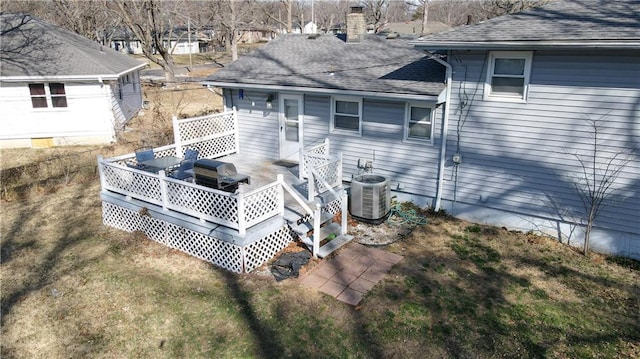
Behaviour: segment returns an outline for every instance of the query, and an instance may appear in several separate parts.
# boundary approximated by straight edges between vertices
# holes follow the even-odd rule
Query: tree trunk
[[[429,5],[428,0],[425,0],[423,6],[422,26],[421,35],[423,35],[427,33],[428,27],[428,17]]]

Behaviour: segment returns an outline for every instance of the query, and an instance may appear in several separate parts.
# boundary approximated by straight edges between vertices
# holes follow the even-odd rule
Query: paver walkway
[[[334,297],[339,300],[354,306],[359,303],[367,291],[374,287],[379,281],[383,279],[392,266],[400,261],[404,257],[383,250],[372,248],[352,242],[339,251],[335,256],[323,261],[299,279],[302,284],[319,290]]]

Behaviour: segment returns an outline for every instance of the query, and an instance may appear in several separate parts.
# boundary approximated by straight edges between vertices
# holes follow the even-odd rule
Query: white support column
[[[298,173],[298,177],[299,181],[301,181],[305,178],[304,177],[306,170],[304,161],[305,159],[304,153],[304,149],[300,149],[299,152],[299,158]]]
[[[173,116],[172,119],[174,137],[174,141],[176,154],[177,157],[183,157],[183,152],[182,148],[181,135],[179,127],[178,120],[176,116]]]
[[[245,210],[244,195],[241,190],[239,188],[235,195],[237,199],[237,206],[238,214],[237,212],[238,222],[238,229],[239,235],[245,235],[246,233],[246,225]]]
[[[159,171],[159,178],[161,195],[162,203],[162,207],[164,211],[168,211],[168,191],[166,177],[165,172],[166,171],[163,170]]]
[[[278,174],[277,177],[277,181],[279,185],[278,188],[278,211],[282,217],[285,213],[284,194],[284,187],[283,189],[284,182],[284,178],[282,174]]]
[[[337,185],[338,185],[342,184],[342,180],[343,162],[343,154],[344,153],[340,152],[338,154],[339,164],[338,162],[337,177]]]
[[[318,255],[320,242],[321,226],[321,204],[317,202],[315,208],[313,222],[314,224],[313,229],[314,227],[313,236],[313,249],[312,253],[314,258]]]
[[[347,229],[348,224],[347,221],[348,221],[347,217],[348,207],[348,197],[347,192],[346,190],[342,190],[341,195],[341,234],[343,235],[347,234],[348,228]]]
[[[100,155],[98,155],[97,157],[98,167],[98,171],[101,185],[101,189],[103,192],[106,188],[106,181],[104,177],[103,169],[104,161],[103,157]]]
[[[239,138],[239,127],[237,109],[234,105],[232,113],[234,126],[235,146],[235,152],[239,153],[240,151],[239,145],[240,141]]]

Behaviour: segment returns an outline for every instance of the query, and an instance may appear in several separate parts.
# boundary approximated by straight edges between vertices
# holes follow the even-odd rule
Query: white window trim
[[[434,130],[434,121],[436,109],[434,105],[423,103],[407,102],[405,106],[405,111],[404,134],[404,141],[409,142],[428,143],[433,144]],[[430,123],[431,127],[430,134],[430,138],[426,138],[412,137],[409,136],[410,132],[409,123],[410,125],[411,111],[412,107],[426,108],[430,108]]]
[[[511,102],[526,103],[528,97],[529,85],[533,53],[532,51],[494,51],[489,53],[489,60],[484,88],[484,100],[493,101]],[[492,89],[491,84],[493,76],[495,61],[498,58],[516,58],[525,60],[524,77],[524,87],[522,96],[513,96],[497,94],[491,94]]]
[[[331,96],[331,107],[330,128],[330,132],[333,132],[350,135],[355,135],[362,136],[363,114],[363,100],[361,97],[339,96]],[[336,101],[358,102],[358,131],[344,129],[335,127]]]

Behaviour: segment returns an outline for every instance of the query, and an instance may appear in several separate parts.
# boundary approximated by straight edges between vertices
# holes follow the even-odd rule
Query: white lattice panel
[[[161,203],[160,179],[157,175],[134,170],[133,169],[112,164],[104,163],[102,170],[105,185],[106,189],[154,203]]]
[[[235,131],[236,123],[233,112],[226,112],[228,113],[218,114],[210,116],[206,116],[194,119],[178,120],[178,124],[181,141],[187,141],[208,136],[212,134],[230,131]]]
[[[103,221],[105,225],[130,232],[135,231],[140,231],[146,234],[150,239],[179,250],[198,258],[233,272],[241,273],[244,269],[242,248],[222,240],[189,230],[183,227],[148,216],[107,202],[103,202]]]
[[[245,222],[247,226],[251,226],[275,215],[279,214],[280,202],[282,198],[282,188],[278,183],[272,185],[251,193],[244,196],[244,206]]]
[[[201,157],[210,158],[214,158],[222,156],[228,154],[232,153],[237,152],[236,143],[236,136],[233,134],[229,134],[227,135],[210,139],[203,139],[202,141],[194,142],[191,146],[197,147],[200,151]]]
[[[341,199],[337,199],[328,203],[322,207],[322,211],[334,215],[341,211]]]
[[[206,219],[235,228],[238,226],[238,204],[236,196],[230,193],[214,191],[210,189],[189,184],[185,182],[177,181],[166,181],[167,185],[167,206],[168,208]]]
[[[268,235],[253,243],[243,248],[245,261],[245,271],[250,272],[257,268],[267,261],[274,257],[274,255],[287,246],[290,242],[294,240],[294,235],[288,227],[283,227],[277,231]]]

